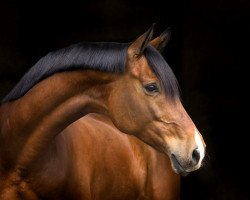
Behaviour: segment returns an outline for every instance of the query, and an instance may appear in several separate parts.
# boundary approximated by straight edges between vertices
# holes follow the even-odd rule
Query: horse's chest
[[[71,186],[68,188],[71,194],[76,194],[80,195],[74,199],[103,199],[101,200],[110,199],[136,199],[140,196],[145,193],[146,173],[144,168],[137,166],[132,166],[125,163],[124,161],[123,166],[119,164],[122,162],[120,162],[112,165],[108,163],[104,163],[108,161],[107,160],[100,163],[96,163],[95,166],[86,167],[82,167],[79,171],[78,176],[76,176],[70,184]]]

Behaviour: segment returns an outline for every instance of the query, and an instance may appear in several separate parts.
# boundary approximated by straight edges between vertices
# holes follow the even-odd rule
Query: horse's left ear
[[[152,26],[142,35],[133,42],[132,43],[129,47],[128,50],[129,54],[133,56],[133,57],[135,56],[139,56],[143,54],[143,52],[148,45],[151,40],[152,39],[154,26],[156,24],[152,24]]]
[[[154,47],[159,51],[162,52],[168,43],[170,39],[171,33],[171,29],[169,28],[167,28],[161,35],[151,41],[150,40],[150,44]]]

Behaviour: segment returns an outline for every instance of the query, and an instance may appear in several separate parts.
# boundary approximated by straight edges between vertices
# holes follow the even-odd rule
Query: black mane
[[[127,51],[129,44],[123,43],[118,43],[104,42],[102,43],[80,43],[48,54],[42,58],[28,71],[11,91],[2,101],[3,103],[15,100],[23,96],[35,85],[41,81],[54,74],[59,72],[76,70],[81,69],[90,69],[114,73],[124,73],[125,71],[127,55]],[[161,82],[167,94],[172,97],[179,96],[178,84],[174,75],[171,69],[158,51],[149,45],[144,52],[150,66]]]

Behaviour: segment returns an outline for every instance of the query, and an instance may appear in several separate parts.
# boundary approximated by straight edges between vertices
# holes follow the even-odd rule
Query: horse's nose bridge
[[[184,142],[183,144],[185,147],[186,156],[191,158],[195,149],[199,149],[199,152],[202,147],[201,143],[202,139],[200,134],[192,120],[186,112],[184,112],[178,120],[178,125],[180,129],[181,139],[182,137]]]
[[[188,137],[190,137],[194,136],[194,130],[196,129],[195,125],[192,120],[186,112],[181,112],[179,116],[178,117],[177,122],[183,133],[184,134]]]
[[[174,109],[172,109],[171,116],[172,120],[170,121],[174,121],[178,128],[176,129],[177,135],[181,138],[180,142],[181,142],[183,146],[183,151],[185,148],[185,152],[191,157],[195,149],[199,148],[199,152],[200,150],[200,149],[205,147],[205,144],[201,135],[196,127],[196,126],[190,117],[181,103],[179,101]]]

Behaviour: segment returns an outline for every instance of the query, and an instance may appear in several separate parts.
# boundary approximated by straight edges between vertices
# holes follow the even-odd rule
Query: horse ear
[[[170,27],[168,28],[159,36],[151,41],[150,40],[150,44],[158,50],[158,51],[162,52],[168,43],[170,39],[171,33],[171,29]]]
[[[132,43],[129,47],[128,50],[129,54],[133,56],[139,56],[143,54],[143,52],[151,40],[152,39],[154,26],[156,24],[152,24],[152,26],[142,35],[133,42]]]

